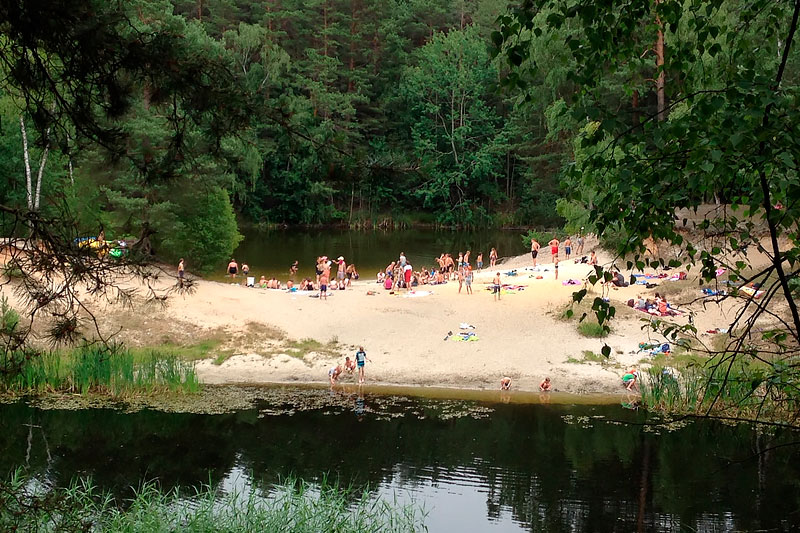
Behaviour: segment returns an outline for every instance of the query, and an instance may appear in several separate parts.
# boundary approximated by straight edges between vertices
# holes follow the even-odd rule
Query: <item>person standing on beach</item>
[[[464,281],[466,288],[466,294],[472,294],[472,290],[471,286],[473,279],[473,272],[472,268],[469,264],[466,268]]]
[[[345,283],[346,272],[347,266],[343,256],[339,256],[337,260],[337,281],[340,287],[344,287]]]
[[[365,363],[368,359],[371,363],[364,350],[363,346],[359,346],[359,350],[355,353],[356,362],[358,370],[359,378],[359,384],[363,384],[365,381]]]
[[[327,291],[330,275],[330,270],[328,266],[323,266],[323,270],[321,275],[319,276],[320,290],[320,300],[327,299]]]
[[[495,267],[498,257],[498,253],[494,247],[492,248],[491,249],[489,259],[490,257],[490,267]]]
[[[465,268],[468,266],[469,266],[469,262],[471,251],[469,250],[467,250],[464,256],[463,260]]]
[[[547,244],[551,247],[551,253],[554,263],[558,255],[560,242],[554,235],[553,239]]]
[[[567,236],[564,242],[565,251],[566,259],[569,260],[571,254],[572,242],[569,236]]]
[[[178,265],[177,270],[179,285],[182,288],[184,284],[185,268],[184,260],[185,259],[181,258]]]
[[[579,233],[579,234],[576,241],[577,246],[576,249],[576,255],[582,255],[584,250],[584,239],[583,235]]]
[[[227,270],[228,274],[230,274],[231,278],[235,278],[238,272],[238,263],[234,260],[236,259],[232,258],[228,265]]]
[[[242,266],[242,271],[243,275],[245,278],[249,275],[250,269],[248,264],[247,263],[243,263]]]
[[[500,293],[502,285],[501,282],[501,276],[500,272],[497,272],[493,280],[493,284],[492,288],[493,290],[494,300],[496,301],[500,299]]]
[[[483,256],[482,252],[480,253],[479,253],[476,259],[476,264],[478,271],[481,271],[483,267]]]
[[[458,284],[459,282],[458,292],[460,295],[465,279],[465,275],[463,266],[458,269]]]
[[[558,278],[559,261],[558,257],[555,257],[554,262],[555,279],[557,280]]]
[[[540,247],[540,245],[536,239],[532,237],[531,242],[531,254],[533,265],[535,268],[537,265],[537,259]]]
[[[401,268],[405,266],[407,262],[407,259],[403,251],[400,252],[399,260],[399,264]]]

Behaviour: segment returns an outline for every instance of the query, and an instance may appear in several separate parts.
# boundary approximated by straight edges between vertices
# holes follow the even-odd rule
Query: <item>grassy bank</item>
[[[0,362],[0,388],[14,393],[44,393],[48,392],[99,393],[116,397],[142,393],[173,392],[196,392],[199,388],[199,382],[194,369],[194,363],[183,360],[179,354],[160,350],[139,350],[133,351],[119,347],[108,348],[97,345],[88,345],[64,351],[52,351],[31,353],[22,351],[6,352]]]
[[[684,365],[671,360],[672,366],[657,363],[646,371],[640,384],[642,402],[648,409],[685,414],[709,414],[715,416],[776,422],[796,426],[800,423],[800,390],[794,385],[797,381],[795,366],[784,362],[772,364],[737,360],[733,361],[719,356],[707,359],[700,363],[694,362]]]
[[[316,485],[290,480],[275,487],[265,496],[255,488],[249,492],[221,495],[210,488],[203,488],[190,498],[180,497],[178,489],[165,493],[150,483],[142,487],[131,501],[119,502],[101,492],[88,481],[76,481],[67,489],[43,490],[41,484],[17,472],[0,492],[0,530],[37,532],[54,531],[116,531],[151,533],[180,531],[185,532],[268,532],[305,533],[334,532],[399,533],[424,531],[424,513],[417,506],[372,499],[367,492],[360,494],[328,484]]]

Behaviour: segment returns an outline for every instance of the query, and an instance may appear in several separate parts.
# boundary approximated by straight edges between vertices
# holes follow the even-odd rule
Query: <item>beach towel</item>
[[[460,323],[459,326],[460,329],[468,330],[470,329],[474,330],[475,328],[475,326],[467,323]]]
[[[480,340],[475,332],[469,331],[471,332],[460,332],[454,335],[449,337],[452,340],[466,342],[472,342]]]
[[[434,292],[430,291],[420,290],[422,291],[412,291],[403,295],[404,298],[412,298],[423,297],[428,296],[434,294],[432,293]]]
[[[746,295],[753,298],[757,299],[764,295],[764,291],[756,289],[752,287],[745,286],[740,288],[739,290]]]

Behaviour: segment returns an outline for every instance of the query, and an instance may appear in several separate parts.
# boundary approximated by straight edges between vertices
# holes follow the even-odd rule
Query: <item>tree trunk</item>
[[[70,146],[71,139],[69,135],[67,135],[68,167],[69,177],[71,186],[75,187],[74,186],[73,167]]]
[[[33,211],[33,203],[32,184],[30,162],[28,145],[26,127],[25,128],[24,118],[20,115],[20,125],[23,143],[23,154],[25,167],[26,181],[26,190],[27,206],[29,211]]]
[[[46,132],[46,142],[40,163],[38,172],[34,203],[34,211],[38,211],[40,202],[40,196],[43,171],[46,164],[50,146],[49,139],[50,128],[48,128]]]
[[[658,111],[657,116],[657,121],[662,121],[666,120],[665,85],[665,73],[663,69],[664,63],[664,44],[663,23],[657,14],[656,21],[658,28],[656,47],[656,63],[659,70],[658,76],[656,80],[657,100]],[[656,0],[656,5],[660,4],[662,0]]]

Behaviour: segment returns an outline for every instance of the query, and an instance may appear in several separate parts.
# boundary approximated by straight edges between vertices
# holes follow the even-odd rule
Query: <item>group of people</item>
[[[372,362],[367,356],[362,345],[359,348],[352,360],[348,355],[345,359],[344,365],[340,364],[331,367],[328,372],[328,375],[331,387],[335,386],[342,373],[353,375],[357,369],[358,375],[358,383],[362,385],[365,381],[365,365],[366,361]]]
[[[474,278],[474,270],[470,261],[471,251],[467,249],[466,253],[459,252],[456,260],[450,253],[443,253],[434,259],[439,267],[428,270],[426,266],[416,271],[408,260],[405,254],[401,252],[397,261],[393,261],[384,269],[377,273],[376,279],[386,290],[409,289],[423,285],[435,285],[444,284],[450,281],[456,281],[460,284],[457,292],[461,293],[464,289],[466,294],[472,294],[472,285]],[[498,259],[497,249],[492,247],[489,256],[489,267],[496,266]],[[476,270],[481,271],[484,267],[484,259],[482,251],[475,257]]]
[[[331,273],[332,261],[326,256],[318,256],[315,264],[316,278],[304,277],[299,283],[295,281],[299,268],[299,261],[294,261],[290,267],[288,279],[284,285],[274,276],[268,278],[263,274],[256,284],[255,280],[249,283],[250,267],[245,262],[240,266],[233,257],[226,267],[226,274],[235,279],[240,273],[245,279],[245,283],[268,289],[286,289],[292,291],[319,291],[320,298],[326,299],[329,290],[344,290],[350,286],[353,280],[358,279],[359,275],[354,264],[347,264],[343,256],[339,256],[336,262],[335,278]],[[178,268],[178,280],[183,283],[185,268],[185,262],[181,259]]]
[[[628,302],[629,306],[652,315],[659,316],[674,316],[678,314],[669,304],[665,296],[663,296],[656,292],[653,298],[645,298],[642,294],[638,294],[636,299]]]
[[[583,235],[579,234],[574,242],[571,236],[566,236],[563,242],[558,239],[555,235],[546,245],[550,248],[552,263],[557,265],[560,258],[560,249],[563,244],[564,254],[567,260],[571,259],[573,254],[573,244],[576,257],[584,253],[585,240]],[[532,238],[530,250],[533,266],[537,266],[541,248],[541,244],[534,238]],[[594,251],[591,255],[594,256]]]
[[[539,385],[540,392],[548,392],[552,391],[552,383],[550,377],[545,377]],[[512,379],[507,376],[501,379],[500,386],[501,390],[506,391],[511,389]]]

